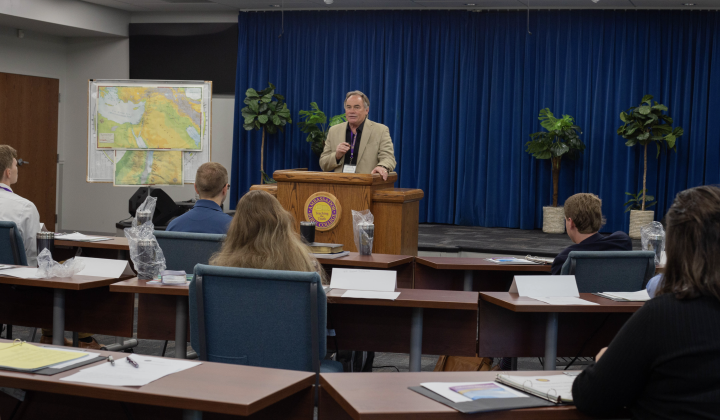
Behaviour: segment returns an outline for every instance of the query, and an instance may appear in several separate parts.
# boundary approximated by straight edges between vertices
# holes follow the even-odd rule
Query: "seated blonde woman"
[[[291,214],[282,207],[276,198],[264,191],[250,191],[239,200],[235,215],[230,224],[226,239],[220,251],[210,259],[210,264],[217,266],[293,271],[318,272],[324,284],[327,283],[325,272],[311,252],[310,248],[303,242],[299,234],[294,228],[295,221]]]

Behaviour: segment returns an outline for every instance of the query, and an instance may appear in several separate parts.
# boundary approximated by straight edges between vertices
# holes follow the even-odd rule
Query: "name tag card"
[[[564,276],[515,276],[512,284],[509,293],[516,293],[522,297],[579,297],[579,294],[574,274]]]
[[[330,288],[335,289],[375,291],[380,291],[393,292],[396,287],[396,280],[397,272],[390,270],[375,270],[353,269],[333,268]]]
[[[356,165],[345,164],[343,167],[343,173],[356,173]]]

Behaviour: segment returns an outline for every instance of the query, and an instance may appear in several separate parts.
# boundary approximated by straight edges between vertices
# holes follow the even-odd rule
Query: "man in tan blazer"
[[[345,108],[347,123],[338,124],[329,129],[323,153],[320,158],[319,164],[324,171],[331,171],[349,173],[379,173],[386,181],[388,175],[396,166],[394,155],[394,150],[388,127],[367,119],[369,108],[369,100],[366,95],[359,91],[353,91],[346,94]]]

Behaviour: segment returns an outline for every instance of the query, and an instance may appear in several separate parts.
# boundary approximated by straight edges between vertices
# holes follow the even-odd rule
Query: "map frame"
[[[88,79],[87,143],[86,182],[91,183],[110,183],[115,184],[115,150],[126,151],[164,151],[181,150],[183,154],[183,184],[193,184],[196,170],[201,164],[212,161],[212,81],[141,80],[105,79]],[[201,150],[186,151],[181,149],[156,149],[98,148],[96,126],[98,86],[161,87],[203,87],[203,97],[202,102],[205,128],[201,137]]]

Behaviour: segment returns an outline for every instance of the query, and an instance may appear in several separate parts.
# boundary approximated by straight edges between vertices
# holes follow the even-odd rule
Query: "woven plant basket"
[[[548,233],[561,234],[565,232],[565,224],[564,207],[553,207],[549,206],[547,207],[543,207],[543,232]]]
[[[654,220],[654,211],[630,210],[630,223],[629,234],[630,238],[635,239],[640,239],[641,235],[640,228],[650,223]]]

